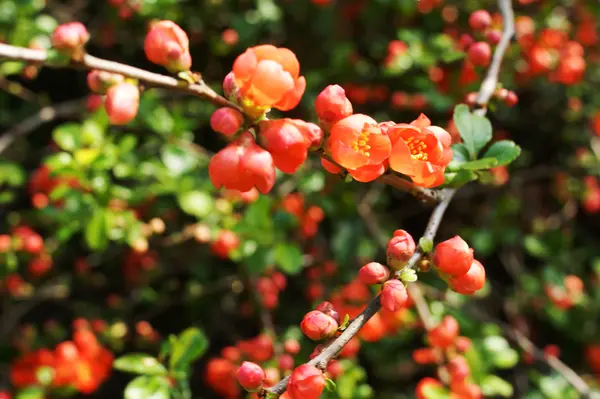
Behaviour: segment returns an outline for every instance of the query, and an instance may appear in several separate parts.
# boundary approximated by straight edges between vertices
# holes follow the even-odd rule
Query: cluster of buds
[[[89,394],[95,391],[98,387],[108,376],[112,368],[113,355],[99,343],[95,335],[90,329],[85,328],[76,330],[73,335],[73,341],[66,341],[59,344],[54,350],[40,349],[22,356],[11,365],[11,381],[14,386],[21,388],[34,385],[51,388],[74,388],[81,393]]]
[[[279,300],[279,294],[286,288],[287,282],[286,276],[280,272],[274,272],[273,270],[269,270],[266,274],[262,276],[257,280],[256,289],[259,295],[259,298],[263,306],[268,309],[273,309],[277,307]]]
[[[314,205],[306,207],[304,196],[300,192],[288,194],[282,199],[281,208],[286,212],[294,216],[300,224],[300,234],[305,238],[311,238],[315,236],[318,231],[319,225],[324,218],[324,212],[321,207]]]
[[[452,316],[445,316],[438,325],[429,331],[427,336],[430,347],[416,349],[413,353],[413,360],[419,364],[443,364],[439,371],[449,376],[449,389],[453,396],[468,399],[478,399],[482,397],[481,388],[470,380],[471,370],[466,359],[463,355],[471,346],[470,338],[459,336],[459,324]],[[416,390],[417,398],[428,398],[427,390],[436,389],[447,393],[447,388],[438,380],[427,376],[418,383]]]
[[[563,284],[559,285],[548,283],[544,285],[544,290],[550,301],[558,308],[564,310],[571,308],[582,300],[584,296],[584,283],[577,275],[566,275],[563,280]]]
[[[455,237],[440,243],[436,246],[433,256],[433,261],[438,272],[454,291],[466,295],[470,295],[478,291],[484,287],[486,278],[485,270],[482,264],[474,258],[473,250],[460,236]]]
[[[28,263],[28,272],[35,277],[40,277],[48,273],[51,269],[53,264],[51,255],[47,251],[42,236],[30,227],[25,225],[21,225],[13,228],[11,234],[0,234],[0,262],[7,262],[9,258],[18,259],[17,257],[21,258]],[[5,285],[7,290],[14,295],[19,295],[24,285],[20,284],[8,284],[8,278],[5,284],[0,283],[0,287]]]

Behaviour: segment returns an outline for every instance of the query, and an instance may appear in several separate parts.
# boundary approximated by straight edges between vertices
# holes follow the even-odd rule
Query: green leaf
[[[493,397],[497,396],[508,397],[512,397],[514,392],[512,385],[503,379],[497,376],[493,375],[487,375],[483,380],[480,385],[483,393],[486,397]]]
[[[492,139],[492,127],[490,121],[486,118],[482,116],[476,115],[470,111],[467,105],[463,104],[460,104],[455,107],[453,118],[455,124],[464,142],[466,148],[468,149],[471,159],[474,159],[479,151]]]
[[[79,147],[80,143],[81,126],[76,123],[67,123],[57,127],[52,134],[53,139],[60,148],[66,151],[73,151]]]
[[[178,176],[192,170],[197,164],[197,156],[191,151],[176,145],[170,144],[164,147],[161,153],[161,159],[171,174]]]
[[[452,161],[454,162],[463,163],[470,161],[470,156],[469,151],[466,146],[462,143],[458,143],[451,146],[452,151],[453,153],[453,157]]]
[[[97,208],[85,228],[85,238],[88,245],[92,250],[100,250],[105,248],[108,243],[107,226],[105,209]]]
[[[178,199],[179,205],[185,213],[201,218],[208,216],[213,211],[214,205],[214,199],[208,194],[201,191],[189,191],[179,196]]]
[[[477,170],[488,169],[497,166],[497,160],[494,158],[482,158],[477,160],[464,163],[460,165],[460,169],[467,170]]]
[[[170,399],[169,390],[169,381],[166,377],[158,376],[139,376],[130,382],[125,389],[124,395],[125,399]]]
[[[433,249],[433,241],[430,239],[423,237],[422,236],[419,240],[419,245],[423,251],[423,252],[428,253],[432,251]]]
[[[5,76],[13,75],[21,73],[26,64],[22,62],[16,61],[6,61],[1,64],[0,65],[0,75]]]
[[[488,150],[484,153],[484,158],[496,158],[498,166],[502,166],[507,165],[511,163],[519,156],[521,152],[521,148],[512,141],[508,140],[501,140],[503,141],[498,141],[492,144]]]
[[[331,392],[335,393],[337,389],[336,383],[331,379],[327,378],[326,379],[326,389]]]
[[[445,173],[445,180],[444,184],[454,187],[459,187],[469,182],[477,179],[477,175],[472,171],[464,170],[460,170],[456,172]]]
[[[167,373],[167,369],[155,358],[145,354],[139,353],[131,353],[123,356],[115,360],[113,364],[113,367],[119,370],[130,373],[152,375],[163,375]]]
[[[276,264],[285,272],[292,275],[299,273],[302,269],[303,258],[302,253],[298,247],[292,244],[280,243],[275,248],[274,256]]]
[[[529,254],[535,257],[542,258],[546,257],[551,253],[548,247],[541,239],[537,237],[532,235],[527,235],[524,239],[523,243],[526,250]]]
[[[502,351],[495,353],[492,357],[492,361],[495,366],[502,369],[506,369],[513,368],[517,364],[519,360],[519,355],[513,348],[509,348]]]
[[[29,387],[19,391],[15,396],[15,399],[43,399],[45,396],[44,391],[42,388],[36,387]]]
[[[178,337],[172,348],[170,360],[170,369],[182,370],[204,353],[208,347],[208,341],[202,330],[192,327],[183,331]]]

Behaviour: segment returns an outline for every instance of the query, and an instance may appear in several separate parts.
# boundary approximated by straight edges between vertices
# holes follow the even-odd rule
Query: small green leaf
[[[302,269],[302,265],[303,261],[302,253],[298,247],[294,245],[283,243],[279,243],[275,248],[274,256],[276,264],[285,272],[292,275],[299,273]]]
[[[497,166],[497,160],[494,158],[483,158],[476,160],[461,164],[459,167],[464,170],[475,170],[488,169]]]
[[[469,151],[466,146],[462,143],[458,143],[451,146],[452,152],[453,152],[453,156],[452,160],[453,162],[462,163],[469,162],[470,160],[470,156]]]
[[[332,379],[326,378],[326,389],[331,392],[334,393],[336,392],[337,388],[336,384]]]
[[[191,327],[183,331],[178,337],[171,350],[170,364],[170,368],[176,370],[182,370],[204,353],[208,347],[208,341],[205,335],[200,329]]]
[[[195,167],[197,163],[197,156],[191,151],[176,145],[169,144],[165,146],[161,154],[161,159],[169,171],[171,173],[176,176],[186,173]]]
[[[139,376],[130,382],[125,389],[124,395],[125,399],[170,399],[169,388],[169,381],[166,377],[158,376]]]
[[[43,399],[45,396],[44,391],[42,388],[36,387],[29,387],[19,391],[15,396],[15,399]]]
[[[18,74],[22,71],[26,64],[22,62],[16,61],[7,61],[0,64],[0,75],[4,76],[8,76]]]
[[[81,126],[76,123],[67,123],[57,127],[52,134],[53,139],[58,146],[63,150],[71,152],[78,148],[80,144]]]
[[[421,237],[419,241],[419,245],[423,252],[428,253],[432,251],[433,249],[433,241],[430,239],[423,237]]]
[[[349,314],[345,314],[344,318],[339,328],[340,332],[341,331],[345,330],[348,326],[350,321],[350,316]]]
[[[85,238],[90,249],[97,250],[104,249],[108,243],[106,216],[105,210],[101,208],[97,208],[85,228]]]
[[[501,369],[507,369],[512,368],[518,363],[519,359],[519,355],[515,350],[511,348],[506,349],[496,353],[492,356],[492,363],[497,367]]]
[[[476,115],[470,111],[467,105],[463,104],[460,104],[455,107],[454,112],[453,119],[457,129],[464,142],[465,146],[468,150],[470,155],[470,159],[474,159],[479,151],[492,139],[492,127],[490,121],[486,118],[482,116]]]
[[[123,356],[115,360],[113,364],[113,367],[119,370],[131,373],[150,375],[163,375],[167,373],[166,368],[155,358],[145,354],[139,353],[131,353]]]
[[[201,218],[208,216],[213,211],[214,205],[214,199],[208,194],[201,191],[190,191],[180,195],[178,198],[179,205],[185,213]]]
[[[477,179],[477,175],[472,171],[464,170],[460,170],[456,172],[445,173],[445,180],[444,184],[453,187],[458,187],[462,186],[467,183]]]
[[[417,272],[413,269],[409,268],[405,268],[400,272],[399,279],[403,281],[401,282],[407,283],[414,282],[418,280]]]
[[[483,393],[486,397],[493,397],[497,396],[508,397],[513,397],[513,388],[511,384],[499,377],[494,375],[487,375],[483,380],[480,385]]]
[[[502,166],[507,165],[511,163],[519,156],[521,152],[521,148],[512,141],[508,140],[501,140],[503,141],[498,141],[492,144],[488,150],[484,153],[484,158],[496,158],[498,166]]]

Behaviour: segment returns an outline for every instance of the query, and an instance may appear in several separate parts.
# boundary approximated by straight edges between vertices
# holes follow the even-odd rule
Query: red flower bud
[[[332,126],[336,122],[348,116],[352,115],[353,111],[352,105],[346,96],[345,91],[340,85],[328,85],[317,97],[315,103],[316,112],[321,123],[328,127]]]
[[[485,270],[482,264],[474,259],[467,273],[450,279],[449,283],[452,289],[457,292],[464,295],[470,295],[483,288],[485,284],[486,276]]]
[[[111,123],[115,125],[123,125],[128,123],[136,117],[138,111],[140,95],[138,87],[130,83],[121,83],[111,87],[108,91],[105,102],[105,108]]]
[[[463,381],[470,373],[470,369],[468,364],[466,360],[463,356],[454,356],[448,363],[447,368],[450,375],[453,381]]]
[[[485,10],[476,10],[470,15],[469,19],[469,23],[470,27],[474,30],[481,31],[486,29],[492,22],[492,18],[489,12]]]
[[[321,396],[326,384],[326,380],[322,372],[314,366],[308,364],[304,364],[293,370],[287,385],[287,391],[292,399],[317,399]]]
[[[308,128],[306,122],[301,120],[289,119],[281,119],[261,122],[260,127],[261,140],[264,146],[272,155],[275,166],[285,173],[294,173],[302,164],[306,159],[310,143],[308,140]]]
[[[473,251],[465,241],[459,236],[455,236],[450,239],[438,244],[435,248],[433,259],[435,265],[441,272],[449,274],[453,276],[460,276],[467,273],[473,261]]]
[[[338,324],[332,317],[318,310],[314,310],[306,314],[303,319],[300,326],[303,333],[309,338],[316,341],[332,337],[337,332]]]
[[[9,251],[11,249],[12,245],[12,237],[6,234],[1,234],[0,237],[0,253],[4,253]]]
[[[58,26],[54,31],[51,38],[53,47],[60,50],[68,51],[72,53],[80,51],[89,40],[90,36],[85,26],[79,22],[70,22]]]
[[[456,339],[455,343],[455,347],[458,352],[463,353],[467,351],[471,346],[472,345],[471,341],[468,337],[460,336]]]
[[[212,243],[211,248],[214,253],[218,256],[225,259],[229,257],[230,252],[236,249],[240,245],[240,241],[236,234],[228,230],[222,230],[219,234],[216,240]]]
[[[154,24],[146,36],[144,44],[144,50],[147,58],[154,63],[165,67],[173,72],[187,71],[191,68],[192,60],[189,51],[189,42],[187,34],[176,24],[171,21],[164,20]]]
[[[368,285],[379,284],[385,282],[389,278],[390,274],[388,269],[384,266],[379,263],[375,262],[371,262],[364,266],[359,270],[359,277],[362,282]]]
[[[340,318],[339,314],[334,308],[333,304],[329,302],[325,301],[321,303],[314,309],[321,312],[331,317],[339,324],[340,322]]]
[[[489,65],[491,59],[492,53],[491,46],[486,42],[477,42],[469,47],[467,54],[468,59],[476,66],[485,66]]]
[[[238,381],[243,388],[249,391],[256,391],[260,389],[265,379],[265,373],[263,369],[258,365],[252,362],[244,361],[237,371],[236,375]]]
[[[244,121],[243,115],[238,111],[234,109],[228,107],[220,108],[213,112],[210,119],[210,123],[213,130],[226,136],[233,136],[241,127]]]
[[[223,91],[226,97],[233,101],[237,101],[237,98],[238,88],[235,82],[235,76],[233,72],[229,72],[225,77],[223,83]]]
[[[416,249],[416,246],[414,240],[410,234],[403,230],[396,230],[393,237],[388,241],[387,250],[387,261],[389,266],[395,269],[399,269],[403,268],[414,253]]]
[[[398,311],[406,305],[408,298],[408,296],[405,285],[399,280],[394,279],[388,281],[384,283],[383,288],[381,292],[380,299],[382,307],[386,310],[393,312]]]
[[[252,134],[248,132],[243,132],[237,141],[232,143],[216,154],[211,160],[209,164],[209,176],[213,184],[217,189],[223,186],[228,189],[238,190],[244,192],[248,191],[254,187],[263,193],[269,192],[275,183],[275,170],[271,154],[255,144]]]
[[[112,86],[123,82],[124,78],[122,75],[112,73],[104,71],[96,70],[91,70],[87,76],[87,80],[88,86],[93,92],[101,94],[105,94],[108,89]]]
[[[282,370],[289,370],[293,369],[294,365],[294,359],[291,355],[287,354],[284,354],[279,356],[278,361],[279,368]]]
[[[427,364],[432,364],[437,362],[437,356],[436,351],[432,348],[420,348],[413,351],[412,355],[413,359],[416,363],[424,365]]]
[[[300,343],[295,339],[287,339],[284,343],[284,350],[288,353],[295,355],[299,353],[301,348]]]
[[[444,349],[452,345],[457,337],[459,332],[459,327],[458,323],[454,317],[450,316],[445,316],[441,323],[433,329],[428,333],[428,339],[431,346],[440,348]]]

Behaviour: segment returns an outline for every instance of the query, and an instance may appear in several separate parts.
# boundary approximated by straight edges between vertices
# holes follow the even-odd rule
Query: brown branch
[[[371,318],[375,314],[380,310],[381,306],[379,296],[376,296],[366,307],[348,326],[342,333],[317,356],[307,363],[323,370],[325,369],[329,361],[336,357],[343,348]],[[424,237],[432,240],[435,236],[442,220],[445,212],[456,190],[452,189],[441,190],[442,200],[435,208],[426,227]],[[262,392],[263,397],[269,394],[282,395],[286,390],[287,384],[289,376],[287,377],[274,386]],[[406,268],[412,268],[416,267],[423,254],[419,248],[408,262]]]
[[[124,64],[99,58],[86,54],[80,62],[73,61],[70,66],[75,68],[92,69],[105,71],[118,74],[141,81],[153,87],[159,87],[192,94],[205,99],[220,107],[229,107],[242,111],[238,106],[217,93],[202,81],[195,84],[189,84],[183,80],[179,80],[173,77],[155,73]],[[31,63],[40,63],[52,67],[48,60],[48,55],[46,51],[18,47],[5,44],[0,44],[0,58],[24,61]]]
[[[80,113],[86,101],[79,99],[69,101],[52,106],[47,106],[42,108],[35,114],[9,129],[0,138],[0,153],[7,149],[18,137],[27,135],[42,125],[57,119],[71,116]]]

